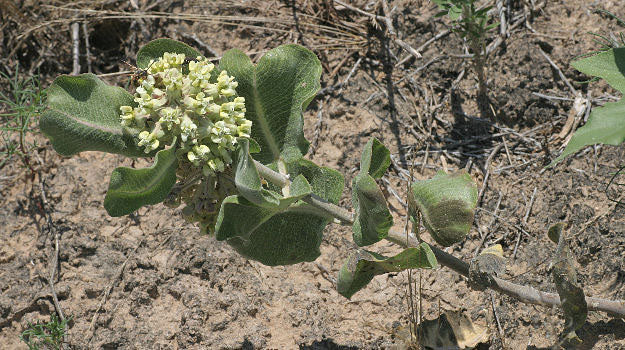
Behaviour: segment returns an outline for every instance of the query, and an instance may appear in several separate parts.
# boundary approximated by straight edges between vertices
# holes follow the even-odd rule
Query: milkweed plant
[[[227,51],[216,66],[187,44],[167,39],[158,39],[143,46],[137,54],[136,88],[133,94],[119,87],[107,85],[93,74],[59,76],[47,90],[48,104],[40,119],[40,128],[59,155],[70,156],[86,151],[100,151],[135,158],[153,159],[152,166],[141,169],[118,167],[112,171],[103,206],[110,216],[127,216],[143,206],[163,203],[173,208],[184,204],[181,215],[188,221],[197,223],[201,231],[227,243],[242,256],[272,266],[293,264],[318,259],[323,232],[330,222],[351,226],[355,246],[338,272],[337,291],[348,299],[363,288],[377,275],[417,268],[435,268],[438,262],[467,275],[465,264],[429,243],[406,244],[404,234],[391,231],[394,222],[384,195],[377,183],[386,173],[391,162],[389,150],[378,140],[371,139],[364,145],[360,159],[360,170],[351,180],[351,212],[336,205],[344,190],[344,177],[338,171],[318,165],[305,158],[310,146],[303,133],[303,113],[320,88],[321,64],[313,52],[299,45],[283,45],[269,51],[255,64],[240,50]],[[447,247],[465,239],[472,225],[478,196],[476,184],[466,172],[451,174],[440,172],[432,178],[413,182],[407,195],[413,232],[419,234],[420,222],[437,245]],[[485,251],[472,261],[468,275],[482,277],[487,287],[494,279],[481,268],[492,265],[489,259],[503,260],[500,246]],[[583,291],[576,287],[576,277],[559,272],[554,281],[564,300],[584,300]],[[586,320],[585,305],[562,306],[571,325],[565,329],[573,332]],[[385,256],[366,248],[384,239],[409,247],[394,256]],[[564,235],[554,233],[552,239],[557,242]],[[558,271],[568,271],[564,264]]]
[[[152,166],[141,169],[118,167],[112,171],[103,206],[111,216],[129,215],[142,206],[162,203],[173,208],[184,204],[181,215],[188,221],[198,223],[201,231],[229,244],[244,257],[269,265],[284,265],[316,260],[327,223],[335,222],[352,226],[354,240],[359,247],[366,247],[388,237],[393,220],[384,196],[376,181],[384,175],[390,164],[390,151],[375,138],[367,142],[362,153],[360,171],[352,181],[353,213],[336,206],[344,189],[344,178],[338,171],[318,165],[305,158],[310,146],[303,133],[303,112],[320,88],[321,65],[314,53],[299,45],[282,45],[266,53],[255,66],[241,50],[229,50],[216,66],[188,45],[167,39],[158,39],[142,47],[137,54],[134,93],[106,84],[93,74],[59,76],[48,89],[48,105],[40,120],[40,128],[59,155],[70,156],[85,151],[100,151],[132,157],[153,159]],[[435,241],[446,246],[462,240],[469,230],[477,200],[476,184],[467,173],[449,174],[440,173],[432,179],[415,182],[410,192],[411,214],[420,216]],[[349,297],[365,286],[376,275],[413,268],[434,268],[438,262],[429,244],[422,243],[390,258],[361,248],[352,252],[340,271],[337,286],[342,295]]]

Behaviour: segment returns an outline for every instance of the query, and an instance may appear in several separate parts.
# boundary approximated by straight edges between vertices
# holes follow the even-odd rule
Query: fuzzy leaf
[[[387,170],[391,163],[390,152],[385,146],[373,137],[365,146],[361,158],[361,167],[360,171],[368,174],[375,179],[380,179]]]
[[[363,288],[372,280],[374,276],[392,272],[400,272],[407,269],[418,268],[435,268],[437,264],[436,258],[430,247],[426,243],[422,243],[417,247],[408,248],[393,257],[387,258],[378,254],[364,250],[358,250],[350,255],[339,272],[337,283],[338,293],[349,299],[358,291]]]
[[[64,75],[57,78],[47,90],[48,98],[48,107],[43,113],[40,120],[40,129],[50,140],[55,150],[61,155],[70,156],[83,151],[101,151],[133,157],[142,157],[149,156],[136,146],[136,142],[132,136],[124,133],[120,120],[120,107],[124,105],[134,106],[133,96],[121,88],[107,85],[93,74],[84,74],[79,76],[72,76]]]
[[[238,84],[237,93],[245,98],[246,110],[246,118],[253,122],[251,137],[260,144],[261,151],[252,157],[266,165],[282,158],[289,161],[299,158],[308,152],[309,143],[304,137],[302,112],[314,97],[320,86],[321,65],[314,53],[303,47],[296,45],[283,45],[270,51],[262,57],[255,67],[244,53],[238,50],[227,51],[221,59],[219,69],[227,71],[229,75],[234,76]]]
[[[466,172],[462,171],[456,174],[450,175],[440,172],[431,179],[413,183],[409,195],[409,207],[412,215],[416,214],[417,210],[422,214],[424,225],[436,242],[445,247],[449,246],[464,239],[468,233],[472,224],[478,196],[476,184]]]
[[[557,246],[556,252],[553,259],[553,265],[552,274],[565,316],[566,322],[562,338],[568,341],[575,341],[577,338],[575,331],[582,327],[586,321],[588,310],[583,289],[578,285],[577,276],[577,272],[575,268],[575,259],[570,249],[563,230],[564,224],[558,223],[550,228],[548,232],[548,236]]]
[[[579,71],[588,75],[602,78],[606,80],[609,85],[621,92],[625,94],[625,48],[614,48],[601,53],[577,60],[571,63],[572,66]]]
[[[256,205],[274,207],[280,204],[281,197],[278,193],[262,188],[261,180],[249,150],[250,146],[249,140],[241,137],[238,142],[240,146],[237,148],[236,163],[235,184],[240,194],[248,200]]]
[[[112,172],[108,190],[104,202],[104,207],[110,215],[115,217],[130,214],[142,206],[156,204],[162,202],[168,195],[176,180],[177,159],[175,153],[175,147],[157,152],[155,162],[151,167],[142,169],[135,169],[124,167],[118,167]]]
[[[613,103],[607,103],[602,107],[594,108],[586,124],[582,127],[576,130],[562,154],[553,161],[549,166],[553,166],[567,156],[576,152],[587,146],[593,145],[599,143],[613,145],[618,145],[625,141],[625,100],[621,99],[620,101]]]
[[[148,68],[151,60],[156,60],[161,57],[166,52],[179,54],[184,53],[187,58],[195,58],[199,56],[202,56],[198,51],[184,43],[169,39],[163,38],[161,39],[156,39],[141,47],[137,54],[136,62],[138,67],[144,69]]]
[[[386,200],[375,179],[383,176],[390,164],[390,153],[387,148],[374,138],[367,143],[362,153],[360,173],[355,177],[352,183],[352,202],[355,213],[354,223],[352,227],[354,241],[360,246],[364,246],[373,244],[385,238],[393,224],[393,219],[388,208]]]
[[[217,240],[225,240],[242,255],[270,266],[285,265],[314,260],[320,255],[319,249],[323,230],[331,218],[316,208],[300,200],[311,192],[328,201],[336,204],[341,196],[343,185],[343,179],[339,172],[319,166],[303,158],[286,164],[290,177],[295,179],[290,185],[290,196],[280,200],[280,204],[275,207],[262,207],[255,205],[242,196],[232,196],[225,199],[221,207],[215,228]]]

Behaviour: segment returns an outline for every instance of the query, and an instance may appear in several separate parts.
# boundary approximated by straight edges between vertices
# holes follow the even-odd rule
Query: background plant
[[[440,11],[436,16],[438,17],[446,15],[452,20],[452,30],[468,43],[468,45],[473,54],[472,58],[473,68],[478,81],[478,104],[482,115],[490,115],[493,113],[489,110],[486,66],[487,58],[486,46],[487,32],[498,26],[498,22],[493,22],[488,13],[492,6],[488,6],[479,8],[476,6],[477,0],[431,0],[439,6]]]
[[[587,146],[598,144],[619,145],[625,140],[625,100],[621,99],[613,103],[607,103],[602,107],[594,107],[585,125],[577,129],[561,154],[550,165],[554,165],[563,159]],[[584,55],[571,63],[572,67],[583,73],[595,77],[604,79],[609,85],[621,93],[625,93],[625,46],[622,34],[617,37],[591,33],[599,38],[598,42],[602,47],[598,50]],[[610,13],[603,11],[617,20],[619,24],[625,23]]]
[[[38,75],[32,75],[25,77],[20,74],[18,63],[12,76],[0,72],[0,80],[4,86],[0,91],[0,103],[3,107],[0,111],[0,136],[2,144],[0,146],[0,169],[15,157],[19,158],[25,166],[30,168],[30,156],[33,149],[37,147],[36,141],[26,135],[37,131],[34,118],[39,115],[45,106],[45,94],[40,85],[40,81]]]

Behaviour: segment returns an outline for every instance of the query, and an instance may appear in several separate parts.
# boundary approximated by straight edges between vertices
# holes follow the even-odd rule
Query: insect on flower
[[[145,79],[148,75],[149,66],[145,69],[139,68],[134,65],[131,64],[124,60],[120,61],[132,68],[133,72],[131,76],[131,85],[137,88],[140,84],[140,80]]]

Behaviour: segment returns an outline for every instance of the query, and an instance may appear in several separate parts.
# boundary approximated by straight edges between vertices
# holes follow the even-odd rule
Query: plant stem
[[[525,303],[547,306],[561,306],[559,294],[543,292],[532,287],[513,283],[494,276],[492,276],[493,283],[489,288]],[[311,194],[302,200],[320,209],[330,215],[338,219],[344,224],[353,225],[354,221],[350,212],[315,195]],[[586,297],[588,310],[605,312],[615,317],[625,318],[625,300],[612,300],[590,297]],[[430,245],[439,263],[468,278],[469,274],[469,264],[434,246]],[[290,184],[288,177],[276,172],[259,162],[255,161],[256,168],[261,176],[275,185],[282,187]],[[406,233],[390,230],[386,239],[403,247],[418,246],[417,238],[409,235],[407,243]]]

